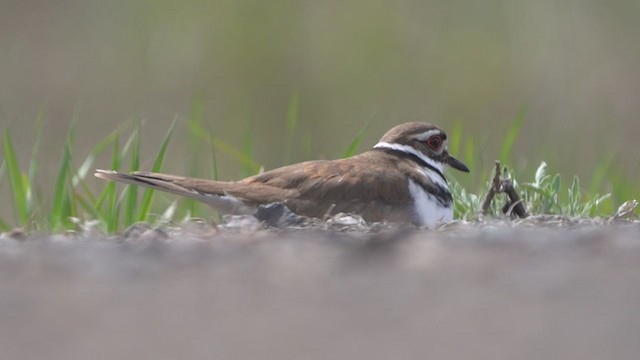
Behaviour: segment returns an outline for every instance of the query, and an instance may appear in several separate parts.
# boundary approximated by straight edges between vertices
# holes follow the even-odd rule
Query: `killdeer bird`
[[[96,170],[95,177],[147,187],[188,197],[204,202],[222,213],[241,214],[253,214],[258,205],[281,202],[296,214],[318,218],[342,212],[359,214],[368,222],[383,221],[410,223],[420,226],[433,227],[440,223],[445,223],[453,220],[453,205],[452,196],[443,172],[445,164],[464,172],[470,172],[467,167],[448,153],[446,132],[434,125],[418,122],[411,122],[392,127],[371,150],[346,159],[308,161],[279,168],[235,182],[225,182],[146,172],[136,172],[128,174],[107,170]]]

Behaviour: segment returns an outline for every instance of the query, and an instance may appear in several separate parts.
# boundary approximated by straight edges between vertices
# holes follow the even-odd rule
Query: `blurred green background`
[[[141,168],[148,168],[164,134],[176,115],[180,120],[164,170],[185,174],[190,153],[185,122],[194,109],[202,105],[202,118],[220,139],[252,153],[255,160],[269,169],[290,161],[339,157],[366,123],[371,123],[360,149],[369,148],[390,127],[404,121],[430,121],[448,130],[460,129],[460,159],[475,158],[473,176],[455,176],[476,191],[480,179],[490,174],[492,161],[498,158],[507,132],[520,112],[526,111],[523,127],[511,154],[512,164],[530,178],[538,164],[545,159],[554,172],[582,177],[582,184],[602,192],[613,191],[619,201],[638,194],[640,120],[640,1],[450,1],[286,1],[194,1],[0,0],[0,129],[11,129],[21,161],[28,162],[34,139],[36,118],[41,109],[45,113],[42,175],[56,173],[67,130],[75,111],[79,126],[74,162],[77,166],[95,143],[133,115],[144,119]],[[221,179],[236,179],[248,174],[242,164],[220,152],[218,169]],[[290,158],[285,157],[287,145],[287,112],[294,97],[299,105]],[[206,147],[201,162],[208,163]],[[97,166],[109,167],[107,160]]]

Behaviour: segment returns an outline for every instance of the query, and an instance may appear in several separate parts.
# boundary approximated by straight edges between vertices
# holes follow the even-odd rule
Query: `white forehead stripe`
[[[404,152],[409,153],[416,156],[426,163],[432,166],[440,171],[442,174],[444,170],[444,163],[437,162],[410,146],[396,143],[378,142],[373,148],[384,148],[391,149]]]
[[[440,134],[443,132],[440,130],[430,130],[423,133],[416,134],[414,137],[416,139],[420,141],[425,141],[429,138],[434,135]]]

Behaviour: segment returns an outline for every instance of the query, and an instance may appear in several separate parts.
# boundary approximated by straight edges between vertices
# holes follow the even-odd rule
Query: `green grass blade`
[[[112,181],[109,181],[105,188],[104,197],[107,201],[108,207],[105,216],[107,220],[107,229],[108,233],[115,233],[118,229],[120,212],[117,204],[116,191],[116,183]],[[113,148],[111,169],[117,172],[120,168],[120,164],[121,160],[119,148],[119,136],[116,136],[113,143]],[[101,204],[102,195],[97,202]],[[99,208],[102,207],[98,205]]]
[[[216,148],[214,144],[214,138],[213,133],[210,127],[208,128],[209,134],[209,142],[211,167],[211,173],[210,175],[212,180],[219,180],[218,170],[217,163],[217,159]],[[215,213],[214,217],[218,222],[221,220],[220,213]]]
[[[34,206],[35,200],[34,187],[36,183],[38,164],[37,158],[38,156],[41,141],[43,118],[44,120],[44,111],[45,110],[41,109],[38,114],[36,121],[36,135],[29,165],[28,178],[28,186],[25,187],[27,204],[27,212],[32,215]]]
[[[25,193],[25,203],[27,214],[31,215],[33,197],[31,189],[31,185],[29,177],[27,173],[22,173],[21,175],[22,187]]]
[[[123,197],[118,198],[117,193],[117,187],[115,182],[108,182],[103,191],[98,198],[96,204],[95,208],[101,209],[106,202],[106,209],[102,212],[102,216],[107,222],[106,227],[108,233],[114,233],[118,231],[120,222],[120,216],[122,209],[121,201]],[[121,166],[122,160],[130,151],[136,147],[135,144],[138,132],[134,131],[127,140],[122,150],[120,150],[120,138],[123,131],[117,131],[113,134],[112,145],[111,170],[119,171]],[[133,119],[134,123],[139,123],[137,119]],[[129,193],[125,190],[123,196]]]
[[[112,234],[117,232],[119,228],[119,222],[121,210],[121,205],[114,197],[113,207],[108,219],[107,228],[108,233]]]
[[[475,173],[476,163],[476,159],[478,156],[478,154],[476,150],[474,141],[473,137],[471,137],[467,140],[465,148],[465,165],[470,169],[471,173]]]
[[[256,173],[260,170],[261,166],[250,157],[246,156],[242,151],[240,151],[231,145],[216,137],[210,137],[210,133],[201,127],[199,127],[189,124],[189,131],[194,135],[214,145],[216,149],[218,149],[240,163],[244,166],[251,169],[252,173]]]
[[[29,216],[27,209],[27,205],[26,194],[23,185],[22,177],[14,147],[11,140],[11,137],[8,130],[6,130],[3,139],[3,146],[5,154],[5,162],[10,185],[14,208],[14,212],[20,224],[24,225],[27,223]]]
[[[193,177],[201,177],[200,164],[200,157],[192,155],[202,153],[202,139],[194,134],[193,132],[189,132],[188,152],[185,163],[186,167],[186,175]],[[203,129],[204,117],[204,103],[201,96],[197,95],[193,99],[187,121],[189,129],[193,129],[196,128]],[[181,202],[182,207],[194,214],[199,212],[199,204],[190,198]]]
[[[6,164],[5,160],[2,160],[2,162],[0,162],[0,186],[1,188],[4,182],[4,176],[6,173]]]
[[[71,178],[71,163],[73,146],[75,139],[76,126],[78,121],[79,107],[76,107],[69,128],[66,139],[62,158],[60,162],[59,170],[54,187],[54,197],[52,205],[52,209],[50,215],[50,226],[52,231],[56,231],[66,225],[74,225],[69,221],[69,217],[75,215],[74,205],[71,198],[69,182]]]
[[[354,156],[357,151],[367,131],[371,124],[371,120],[369,120],[360,130],[347,149],[343,154],[342,157],[344,158]]]
[[[73,196],[75,201],[94,219],[99,220],[102,224],[106,223],[106,219],[102,215],[92,204],[91,199],[86,199],[80,194],[74,191],[72,196]]]
[[[136,128],[134,125],[134,130],[125,143],[124,147],[123,148],[119,155],[119,159],[124,159],[134,146],[136,141],[137,141],[138,135],[138,131],[137,133]],[[137,119],[133,121],[140,125]]]
[[[457,157],[459,153],[462,139],[462,127],[461,123],[457,122],[453,127],[449,135],[448,140],[448,149],[450,154]]]
[[[249,156],[238,150],[229,144],[217,138],[213,138],[213,143],[215,147],[219,149],[239,162],[253,173],[257,173],[260,169],[262,167]]]
[[[109,195],[108,193],[109,187],[108,185],[112,183],[113,182],[109,182],[104,186],[103,190],[95,201],[95,206],[97,209],[101,209]]]
[[[581,198],[579,177],[574,176],[573,181],[571,185],[568,189],[568,197],[569,215],[573,216],[578,215],[578,210],[580,203]]]
[[[119,139],[126,129],[130,126],[127,122],[119,125],[114,131],[110,133],[97,143],[91,151],[92,154],[97,155],[101,153],[105,150],[110,146],[111,146],[116,139]]]
[[[69,207],[67,189],[67,178],[70,171],[71,157],[73,142],[75,134],[75,123],[72,123],[68,133],[67,139],[65,143],[64,150],[54,188],[54,197],[50,220],[51,229],[54,231],[58,230],[64,221],[68,213]]]
[[[74,191],[74,187],[72,187],[71,182],[67,180],[66,184],[67,192],[66,200],[67,206],[65,213],[65,217],[63,219],[65,226],[73,224],[70,217],[78,217],[78,207],[76,199],[73,195]],[[69,171],[67,175],[67,179],[72,179],[71,169],[69,167]]]
[[[508,164],[511,157],[511,153],[516,140],[521,130],[526,115],[527,109],[523,108],[514,120],[504,139],[503,145],[500,154],[500,160],[502,164]]]
[[[137,204],[138,187],[134,185],[128,185],[128,190],[124,211],[124,226],[127,227],[134,223],[135,219],[136,206]],[[134,138],[131,149],[130,166],[129,170],[131,172],[139,170],[140,158],[140,138],[141,128],[140,121],[137,119],[134,134]]]
[[[6,173],[6,163],[3,159],[0,163],[0,188],[2,187],[4,180],[4,176]],[[9,223],[4,220],[5,219],[0,218],[0,231],[6,231],[10,229]]]
[[[99,207],[95,205],[97,201],[95,195],[92,190],[89,186],[86,180],[81,180],[78,184],[79,186],[82,190],[87,201],[94,205],[93,206],[96,210],[97,212],[100,207]]]
[[[120,125],[117,129],[108,135],[95,145],[89,154],[85,159],[74,175],[72,179],[72,184],[75,188],[90,172],[93,168],[93,164],[97,156],[101,154],[104,150],[114,142],[116,138],[120,136],[121,132],[125,129],[126,125]]]
[[[118,171],[120,170],[122,160],[126,157],[133,146],[132,145],[136,137],[136,132],[134,131],[129,137],[125,143],[124,147],[121,151],[119,150],[120,136],[121,134],[118,132],[116,137],[113,140],[113,149],[111,165],[111,170]],[[115,204],[115,200],[116,190],[115,184],[113,187],[106,186],[103,192],[99,197],[98,202],[102,204],[101,200],[109,200],[109,204]],[[109,206],[108,213],[115,209],[111,206]],[[131,120],[135,123],[136,119]],[[108,193],[108,197],[106,193]]]
[[[165,154],[177,120],[174,120],[166,134],[161,144],[160,149],[156,157],[152,168],[152,172],[160,172],[163,164]],[[146,188],[144,192],[138,218],[139,221],[144,221],[147,219],[149,211],[150,210],[154,192],[154,190],[150,188]]]
[[[120,157],[119,152],[119,136],[117,136],[113,139],[112,148],[112,152],[111,169],[117,171],[119,170]],[[108,182],[99,196],[96,202],[96,208],[102,208],[102,205],[106,200],[111,198],[116,187],[107,186],[110,184],[115,184],[112,182]],[[109,212],[111,209],[109,207]]]

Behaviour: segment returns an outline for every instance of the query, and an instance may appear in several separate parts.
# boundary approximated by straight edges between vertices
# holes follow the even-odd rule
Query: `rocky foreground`
[[[228,217],[219,227],[200,221],[154,228],[139,223],[118,236],[104,236],[90,223],[78,232],[51,236],[13,232],[0,235],[0,359],[408,359],[412,358],[491,359],[637,359],[640,352],[640,222],[539,216],[517,221],[458,222],[433,231],[382,224],[367,224],[354,216],[338,216],[325,222],[278,218],[260,221],[252,217]]]

